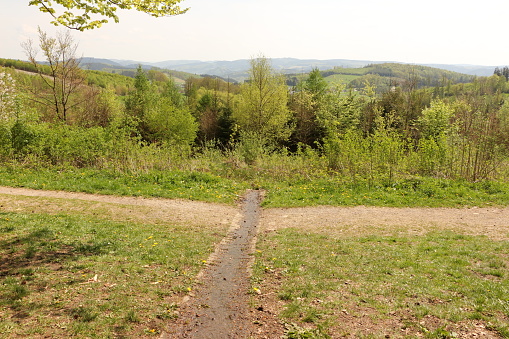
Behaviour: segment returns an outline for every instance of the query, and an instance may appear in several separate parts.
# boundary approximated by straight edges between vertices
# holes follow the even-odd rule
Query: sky
[[[79,56],[152,62],[171,60],[197,60],[206,61],[248,59],[262,55],[268,58],[289,57],[303,59],[345,59],[430,64],[466,64],[490,66],[509,65],[509,45],[506,41],[507,27],[505,13],[509,12],[509,1],[505,0],[429,0],[425,1],[390,0],[184,0],[180,5],[191,9],[184,15],[158,18],[132,11],[119,11],[120,23],[109,22],[98,29],[84,32],[72,31],[73,38],[79,45]],[[50,24],[52,17],[39,11],[37,7],[28,5],[29,0],[0,0],[0,58],[27,59],[20,44],[30,38],[37,41],[37,26],[51,35],[66,28],[57,28]]]

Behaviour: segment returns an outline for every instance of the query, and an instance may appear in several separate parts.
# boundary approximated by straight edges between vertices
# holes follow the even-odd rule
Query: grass
[[[363,74],[356,75],[348,74],[334,74],[325,78],[326,81],[331,84],[347,84],[363,75]]]
[[[390,236],[362,235],[351,237],[330,236],[300,231],[296,229],[284,229],[273,233],[264,233],[259,238],[256,264],[254,269],[253,286],[270,295],[270,291],[275,291],[276,302],[285,304],[280,315],[285,322],[298,324],[308,328],[309,337],[338,337],[352,335],[359,338],[369,335],[374,338],[399,336],[408,332],[408,337],[425,336],[432,338],[451,338],[471,321],[481,321],[491,330],[509,339],[509,271],[509,241],[494,241],[482,236],[468,236],[445,231],[428,233],[424,236]]]
[[[205,201],[219,203],[233,204],[248,186],[210,173],[187,171],[152,171],[133,174],[110,171],[111,170],[67,168],[63,169],[55,168],[41,168],[33,169],[20,166],[14,167],[0,167],[0,185],[16,187],[23,187],[35,189],[58,190],[115,195],[174,198]]]
[[[114,222],[91,216],[55,215],[32,213],[4,213],[0,217],[0,337],[9,338],[37,336],[52,337],[67,337],[71,336],[108,338],[121,337],[151,337],[161,333],[168,319],[175,317],[178,303],[193,285],[195,276],[218,241],[225,235],[204,227],[187,227],[164,224],[146,224],[130,222]]]
[[[381,180],[370,182],[360,181],[353,183],[340,176],[325,172],[319,166],[310,164],[305,161],[288,157],[283,161],[280,156],[275,159],[267,157],[268,161],[260,166],[233,168],[221,165],[214,169],[197,171],[159,171],[153,170],[140,173],[125,173],[108,170],[67,168],[63,169],[54,168],[0,167],[0,186],[24,187],[35,189],[60,190],[115,195],[172,198],[206,201],[215,203],[234,204],[248,187],[261,188],[267,191],[263,207],[296,207],[326,205],[337,206],[354,206],[431,207],[490,206],[509,206],[509,183],[501,181],[488,181],[472,183],[467,181],[418,177],[398,179],[388,183]]]
[[[424,178],[417,178],[400,180],[389,184],[378,184],[368,185],[362,182],[355,185],[342,182],[341,178],[331,177],[321,179],[274,182],[267,180],[263,186],[268,192],[264,203],[264,207],[298,207],[323,205],[340,206],[356,206],[360,205],[371,206],[406,207],[449,207],[472,206],[505,206],[509,204],[509,183],[488,181],[474,183],[442,179]]]

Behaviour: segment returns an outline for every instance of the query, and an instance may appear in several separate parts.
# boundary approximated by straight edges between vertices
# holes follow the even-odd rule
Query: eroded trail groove
[[[212,261],[201,277],[199,285],[181,309],[179,318],[169,332],[162,335],[162,338],[248,338],[253,332],[253,325],[249,319],[248,297],[249,283],[249,272],[260,213],[260,191],[248,191],[243,201],[242,217],[236,226],[232,228],[226,239],[221,243],[213,256]]]

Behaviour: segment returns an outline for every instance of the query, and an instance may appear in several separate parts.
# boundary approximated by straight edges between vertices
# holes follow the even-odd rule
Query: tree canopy
[[[275,73],[270,64],[270,61],[266,58],[262,56],[251,60],[251,65],[249,81],[242,85],[238,101],[237,109],[232,116],[242,131],[265,136],[274,140],[287,140],[291,133],[291,129],[288,124],[291,119],[291,114],[287,106],[288,98],[288,90],[283,77]]]
[[[110,19],[119,22],[117,14],[117,9],[132,9],[143,12],[155,17],[169,16],[182,14],[186,12],[188,8],[183,9],[178,5],[182,0],[100,0],[30,0],[29,5],[34,6],[38,6],[40,11],[50,14],[54,19],[51,23],[82,31],[99,27]]]

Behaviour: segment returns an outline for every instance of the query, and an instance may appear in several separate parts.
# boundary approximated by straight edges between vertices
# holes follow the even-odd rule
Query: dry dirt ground
[[[361,236],[365,234],[388,235],[393,235],[398,232],[411,235],[420,235],[435,230],[449,230],[468,235],[483,235],[495,240],[507,240],[509,236],[509,208],[403,208],[369,207],[362,206],[354,207],[323,207],[314,207],[283,209],[268,209],[263,212],[260,225],[262,231],[269,231],[287,227],[297,227],[301,229],[334,235],[353,236]]]
[[[43,191],[14,188],[0,187],[0,211],[30,211],[48,213],[96,214],[115,220],[126,220],[182,224],[205,225],[216,228],[222,232],[229,227],[229,234],[210,258],[212,263],[228,262],[230,254],[228,248],[238,236],[247,238],[241,253],[242,265],[229,265],[231,270],[243,272],[236,278],[243,281],[235,283],[245,290],[245,294],[237,292],[236,306],[231,300],[226,307],[242,309],[242,316],[239,320],[227,315],[221,322],[233,321],[238,323],[225,328],[237,327],[237,331],[231,336],[222,337],[240,338],[238,329],[246,326],[246,337],[263,338],[280,338],[284,331],[284,326],[276,317],[282,306],[275,297],[276,293],[268,293],[262,308],[254,309],[248,305],[248,268],[250,261],[245,259],[254,246],[256,232],[271,232],[281,228],[292,227],[335,236],[360,236],[364,234],[393,235],[397,233],[419,235],[435,230],[451,230],[459,233],[473,235],[484,235],[494,240],[509,240],[509,208],[403,208],[357,207],[319,207],[278,209],[266,209],[260,212],[246,211],[246,201],[237,207],[190,201],[107,196],[63,192]],[[203,325],[203,321],[191,321],[192,317],[200,317],[207,306],[197,295],[185,301],[186,310],[182,317],[185,321],[169,325],[169,333],[183,331],[193,338],[218,338],[222,336],[188,334],[191,330]],[[480,324],[469,324],[470,330],[461,337],[467,338],[497,338]],[[208,267],[200,276],[200,286],[213,286],[214,282]],[[370,324],[356,318],[357,323],[345,318],[353,326],[365,327]],[[237,234],[243,223],[249,224],[245,230],[250,236]],[[185,329],[181,328],[187,324],[191,327]],[[162,337],[173,337],[166,334]],[[252,324],[258,324],[254,329]],[[81,201],[77,205],[74,201]]]

